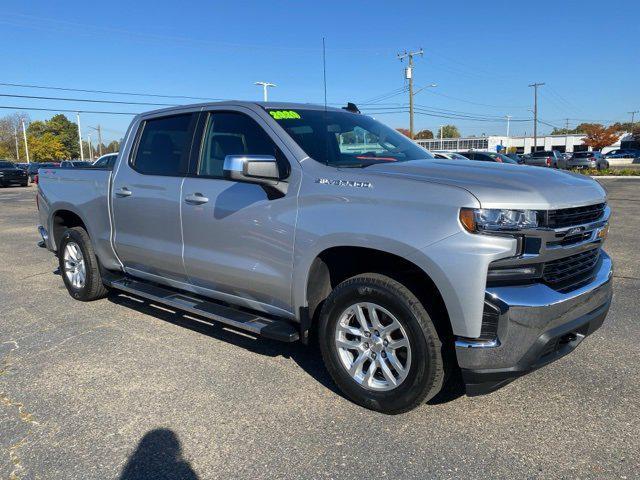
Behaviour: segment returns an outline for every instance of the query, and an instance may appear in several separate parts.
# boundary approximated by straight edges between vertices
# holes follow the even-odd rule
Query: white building
[[[499,136],[474,137],[419,140],[414,140],[428,150],[440,150],[463,151],[474,150],[497,151],[499,146],[503,149],[515,148],[517,153],[533,153],[534,140],[532,136]],[[583,144],[585,134],[569,134],[567,135],[546,135],[537,137],[537,150],[556,150],[562,152],[588,151],[592,149]],[[603,149],[603,153],[620,147],[620,140],[614,144]]]

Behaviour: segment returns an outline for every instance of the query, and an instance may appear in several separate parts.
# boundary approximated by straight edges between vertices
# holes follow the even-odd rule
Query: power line
[[[24,88],[29,88],[50,90],[67,91],[86,93],[93,93],[115,95],[140,96],[143,97],[169,98],[178,99],[202,100],[213,101],[218,101],[225,100],[218,98],[200,97],[176,95],[148,94],[148,93],[115,91],[99,90],[85,89],[38,85],[30,84],[12,83],[0,82],[0,86],[6,86]]]
[[[388,98],[398,95],[405,92],[408,87],[404,86],[403,87],[397,88],[389,92],[375,96],[363,102],[359,102],[360,105],[365,105],[370,104],[377,103]]]
[[[458,101],[475,105],[496,108],[505,108],[520,109],[524,109],[528,107],[524,106],[504,105],[499,105],[487,104],[468,100],[442,93],[431,90],[426,91],[431,94],[440,96]]]
[[[44,96],[23,95],[6,94],[0,94],[0,97],[46,100],[63,101],[70,101],[90,103],[111,104],[139,105],[148,106],[178,106],[179,104],[156,103],[146,102],[131,102],[112,100],[83,99],[75,98],[48,97]]]
[[[121,115],[138,115],[140,112],[123,112],[101,111],[70,109],[44,108],[32,107],[10,106],[0,106],[0,109],[20,110],[25,111],[44,111],[53,112],[76,113],[106,114]]]

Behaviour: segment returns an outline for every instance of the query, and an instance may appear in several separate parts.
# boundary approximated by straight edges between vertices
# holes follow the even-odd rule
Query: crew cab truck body
[[[566,172],[513,165],[433,159],[430,154],[393,130],[358,112],[299,104],[225,102],[172,108],[138,115],[130,125],[114,168],[41,169],[38,196],[41,235],[47,248],[57,254],[65,283],[72,296],[83,301],[102,297],[110,289],[127,292],[277,340],[307,342],[316,331],[325,365],[340,388],[353,400],[366,407],[390,413],[406,411],[439,393],[449,373],[459,368],[469,394],[487,393],[569,352],[602,324],[611,302],[612,261],[602,249],[610,213],[604,190],[593,180]]]

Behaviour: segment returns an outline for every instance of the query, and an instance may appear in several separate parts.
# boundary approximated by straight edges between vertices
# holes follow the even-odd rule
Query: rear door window
[[[187,172],[188,162],[196,115],[190,113],[146,120],[142,125],[138,143],[132,163],[133,168],[142,174],[168,176],[181,176]]]

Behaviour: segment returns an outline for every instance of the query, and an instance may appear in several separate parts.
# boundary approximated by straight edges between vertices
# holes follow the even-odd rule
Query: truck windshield
[[[6,161],[0,161],[0,168],[13,168],[14,166],[14,164],[10,162]]]
[[[365,167],[374,163],[407,161],[434,158],[431,154],[400,133],[367,116],[346,111],[301,109],[289,110],[268,109],[269,113],[287,132],[306,154],[318,162],[337,167]]]

